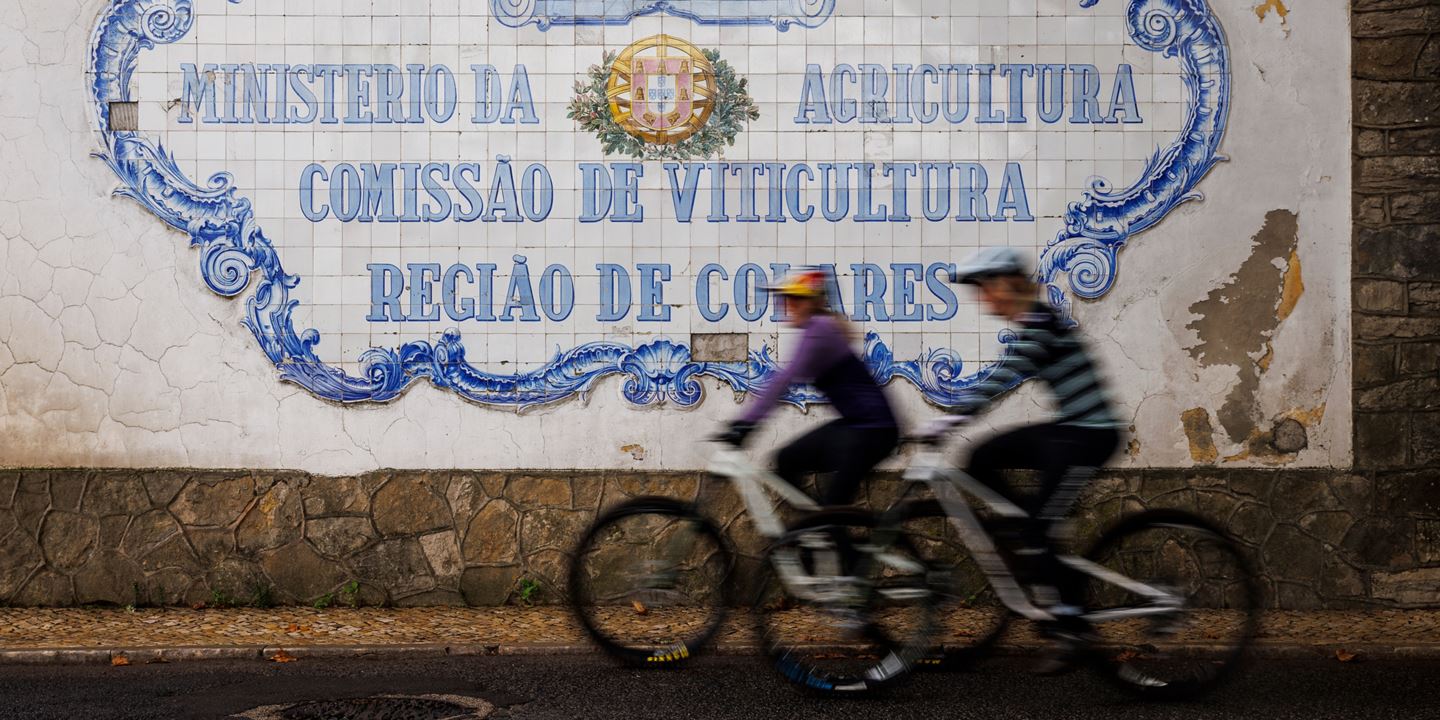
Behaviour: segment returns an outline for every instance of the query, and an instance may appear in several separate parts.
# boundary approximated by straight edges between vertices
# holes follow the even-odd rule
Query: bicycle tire
[[[808,693],[824,696],[857,696],[888,688],[907,677],[914,664],[930,646],[929,633],[933,618],[933,608],[925,592],[902,612],[912,622],[909,643],[897,641],[895,632],[884,632],[877,625],[875,614],[884,580],[865,584],[864,608],[856,619],[864,624],[857,632],[866,642],[863,646],[849,647],[795,643],[779,638],[774,615],[792,612],[802,602],[776,581],[776,553],[785,548],[797,547],[803,536],[823,528],[856,528],[868,530],[876,527],[876,516],[863,511],[850,509],[829,509],[809,514],[792,523],[785,535],[770,546],[761,567],[753,609],[761,647],[779,673],[789,681]],[[857,670],[838,673],[814,663],[806,653],[852,660]],[[916,562],[917,571],[911,579],[898,581],[920,591],[928,591],[924,577],[924,566]],[[892,544],[915,557],[913,549],[902,535]],[[790,625],[806,625],[805,621],[780,618]],[[824,614],[826,606],[815,606]],[[810,624],[820,628],[824,622]]]
[[[1261,592],[1257,574],[1245,550],[1216,525],[1197,515],[1177,510],[1150,510],[1124,518],[1102,536],[1084,556],[1092,562],[1114,569],[1131,578],[1154,584],[1153,580],[1135,576],[1149,564],[1157,573],[1178,574],[1177,566],[1193,566],[1214,576],[1203,578],[1206,586],[1178,587],[1214,609],[1186,606],[1170,616],[1128,621],[1130,634],[1092,648],[1092,666],[1108,681],[1130,694],[1149,699],[1174,700],[1191,698],[1213,689],[1234,676],[1258,630]],[[1226,646],[1185,644],[1166,639],[1158,646],[1151,641],[1159,637],[1172,638],[1187,623],[1207,623],[1204,635],[1211,640],[1220,628],[1233,628],[1233,638]],[[1121,591],[1114,585],[1092,580],[1087,589],[1087,614],[1114,604]],[[1170,662],[1192,670],[1178,678],[1160,677],[1156,668]],[[1215,572],[1222,557],[1235,566],[1228,571]],[[1146,628],[1149,634],[1136,640],[1135,628]],[[1153,530],[1154,536],[1140,537]]]
[[[906,502],[894,512],[909,539],[916,547],[921,559],[931,568],[934,585],[939,593],[936,602],[936,632],[938,641],[917,663],[917,668],[924,670],[955,671],[968,670],[992,654],[1009,627],[1013,613],[998,600],[988,578],[970,555],[969,549],[957,538],[952,537],[956,531],[942,505],[933,499]],[[929,527],[917,527],[917,523],[927,523]]]
[[[683,664],[705,648],[718,632],[733,602],[730,576],[734,567],[734,554],[718,528],[690,504],[666,497],[640,497],[605,510],[583,534],[572,555],[569,576],[569,604],[579,624],[596,645],[611,656],[631,665],[651,667],[673,667]],[[657,561],[646,559],[669,549],[686,553],[679,563],[700,568],[693,586],[676,591],[628,587],[620,597],[605,597],[606,602],[598,602],[598,586],[610,582],[623,589],[631,579],[656,575],[655,571],[642,565]],[[672,599],[691,600],[694,593],[709,588],[708,602],[697,602],[694,609],[661,607],[640,600],[662,592]],[[679,547],[685,537],[675,527],[685,526],[710,545],[699,565],[691,562],[695,549]],[[640,627],[652,623],[658,627],[653,631],[638,630],[635,637],[621,637],[600,620],[605,619]],[[599,552],[602,561],[593,565],[587,562]],[[674,629],[676,618],[683,620],[684,628]],[[675,556],[661,560],[675,562]]]

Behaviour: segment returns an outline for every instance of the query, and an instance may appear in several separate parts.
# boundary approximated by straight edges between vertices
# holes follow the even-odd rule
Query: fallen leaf
[[[130,660],[123,654],[119,654],[112,656],[111,665],[117,667],[131,665]]]
[[[206,608],[206,603],[202,600],[191,605],[192,610],[202,610]]]
[[[1360,657],[1358,653],[1352,653],[1342,648],[1335,651],[1335,656],[1338,661],[1344,663],[1348,663],[1356,661]]]
[[[1138,657],[1140,653],[1133,649],[1127,649],[1115,657],[1114,661],[1118,663],[1123,663],[1128,662]]]
[[[632,601],[632,606],[637,614],[644,615],[648,613],[648,609],[643,603],[638,600]]]
[[[288,654],[282,649],[271,656],[270,661],[278,663],[287,663],[294,662],[298,659]]]
[[[299,632],[300,629],[298,625],[294,624],[289,624],[285,631],[288,633],[294,633]]]

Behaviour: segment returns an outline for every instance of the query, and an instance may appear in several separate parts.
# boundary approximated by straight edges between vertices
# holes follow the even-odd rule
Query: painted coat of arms
[[[637,41],[620,52],[607,54],[602,64],[590,67],[585,80],[577,82],[567,116],[600,139],[605,152],[641,159],[683,160],[714,156],[733,143],[745,124],[759,117],[759,108],[748,93],[747,84],[715,50],[702,50],[681,39],[667,35],[657,35]]]

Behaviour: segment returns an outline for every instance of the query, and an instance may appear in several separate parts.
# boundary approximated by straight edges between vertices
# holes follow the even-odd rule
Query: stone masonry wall
[[[523,580],[537,583],[540,603],[562,600],[568,551],[598,510],[637,495],[662,494],[697,501],[725,529],[742,555],[739,580],[749,577],[762,547],[731,488],[690,473],[583,472],[574,474],[381,472],[352,477],[319,477],[295,473],[98,470],[0,472],[0,601],[16,605],[253,603],[310,603],[355,582],[358,602],[370,605],[501,604],[514,599]],[[1435,603],[1436,584],[1415,570],[1427,563],[1440,567],[1440,522],[1408,519],[1411,512],[1440,516],[1440,482],[1418,483],[1410,476],[1369,476],[1322,471],[1197,469],[1126,471],[1100,479],[1084,503],[1076,536],[1086,544],[1119,515],[1148,507],[1186,507],[1224,524],[1249,547],[1263,572],[1268,605],[1299,608]],[[868,502],[876,507],[890,504],[900,485],[891,475],[871,483]]]
[[[1415,602],[1440,602],[1440,560],[1431,544],[1440,532],[1440,509],[1434,490],[1440,483],[1440,0],[1353,0],[1354,215],[1353,292],[1355,467],[1374,481],[1377,515],[1371,533],[1370,560],[1393,568],[1374,591]]]

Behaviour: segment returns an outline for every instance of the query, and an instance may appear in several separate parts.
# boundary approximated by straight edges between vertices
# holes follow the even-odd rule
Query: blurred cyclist
[[[895,416],[880,386],[852,348],[844,320],[830,309],[827,294],[827,272],[815,270],[798,272],[784,280],[771,291],[784,302],[788,323],[804,331],[791,361],[767,383],[757,399],[731,425],[724,439],[739,447],[794,384],[810,384],[822,393],[841,417],[798,438],[777,452],[777,475],[795,485],[806,472],[835,473],[818,498],[823,505],[843,505],[853,502],[862,479],[897,447],[899,435]]]
[[[1020,545],[1012,550],[1032,576],[1037,602],[1049,605],[1058,622],[1052,633],[1060,640],[1062,655],[1074,649],[1065,645],[1071,634],[1089,631],[1078,618],[1083,600],[1078,574],[1069,571],[1057,561],[1053,549],[1061,523],[1096,472],[1116,452],[1121,438],[1108,394],[1079,333],[1037,298],[1038,291],[1017,251],[1007,247],[983,248],[958,268],[951,281],[976,287],[988,312],[1008,321],[1017,335],[992,370],[953,411],[967,416],[985,410],[1003,393],[1025,378],[1038,377],[1051,391],[1059,414],[1050,422],[1022,427],[996,436],[974,448],[967,473],[987,485],[1015,497],[1006,487],[1001,472],[1007,469],[1039,470],[1043,486],[1039,495],[1021,503],[1033,519],[1015,535]],[[1059,670],[1067,658],[1059,658],[1048,669]],[[1054,588],[1039,584],[1042,580],[1054,583]]]

